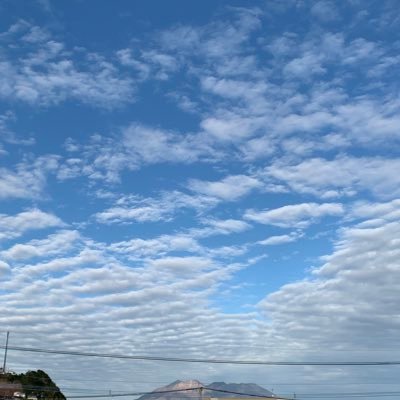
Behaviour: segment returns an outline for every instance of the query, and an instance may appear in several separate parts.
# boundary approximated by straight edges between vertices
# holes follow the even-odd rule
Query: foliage
[[[17,374],[7,374],[7,380],[11,383],[21,383],[26,398],[31,396],[35,396],[39,400],[66,400],[65,396],[64,396],[60,390],[47,374],[41,370],[35,371],[29,371],[25,373]]]

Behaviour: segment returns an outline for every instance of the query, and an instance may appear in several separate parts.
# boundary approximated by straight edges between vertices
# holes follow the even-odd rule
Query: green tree
[[[52,380],[45,372],[41,370],[35,371],[29,371],[25,373],[17,374],[8,374],[7,378],[9,382],[16,383],[20,383],[25,394],[25,397],[34,396],[39,400],[66,400],[65,396],[64,396],[60,390]]]

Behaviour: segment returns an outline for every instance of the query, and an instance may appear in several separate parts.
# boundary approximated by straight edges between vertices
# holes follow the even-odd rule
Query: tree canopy
[[[45,372],[41,370],[35,371],[29,371],[25,373],[18,374],[10,373],[6,374],[7,381],[11,383],[20,383],[26,398],[30,396],[35,396],[39,400],[66,400],[65,396],[64,396],[60,390],[52,380]]]

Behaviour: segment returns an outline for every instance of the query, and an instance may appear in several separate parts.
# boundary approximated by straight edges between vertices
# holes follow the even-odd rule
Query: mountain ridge
[[[199,388],[197,389],[203,388],[202,393],[202,397],[215,397],[222,398],[226,397],[235,398],[242,398],[252,396],[275,397],[272,392],[254,383],[236,383],[214,382],[206,385],[199,381],[194,379],[183,381],[177,380],[165,386],[157,388],[152,393],[141,396],[136,400],[176,400],[178,396],[176,392],[167,393],[168,391],[183,390],[179,394],[179,399],[186,400],[200,399],[200,393],[194,389]],[[192,389],[185,392],[183,391],[186,389]],[[167,392],[165,393],[156,393],[158,392]]]

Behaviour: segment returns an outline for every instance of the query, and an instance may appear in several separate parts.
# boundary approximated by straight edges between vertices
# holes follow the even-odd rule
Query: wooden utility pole
[[[3,368],[3,373],[6,373],[6,367],[7,355],[8,347],[9,335],[9,331],[7,331],[6,336],[6,342],[4,355]]]

